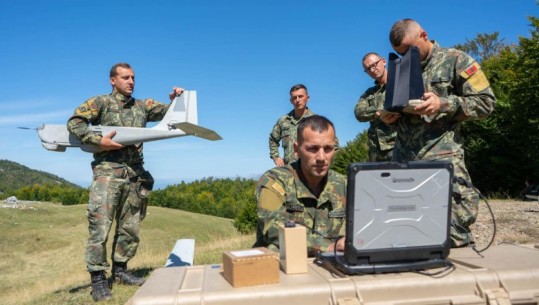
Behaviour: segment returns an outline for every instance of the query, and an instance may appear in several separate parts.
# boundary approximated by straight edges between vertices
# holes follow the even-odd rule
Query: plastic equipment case
[[[414,272],[375,274],[340,277],[310,262],[307,273],[287,275],[280,271],[280,282],[275,284],[238,288],[234,288],[222,277],[220,265],[162,268],[154,271],[146,282],[135,294],[127,304],[132,305],[183,304],[232,305],[253,304],[257,305],[278,304],[340,305],[379,304],[539,304],[539,249],[528,246],[501,245],[493,247],[482,253],[483,258],[469,248],[452,249],[449,258],[455,265],[455,270],[435,276],[430,276]],[[431,269],[432,274],[441,269]]]

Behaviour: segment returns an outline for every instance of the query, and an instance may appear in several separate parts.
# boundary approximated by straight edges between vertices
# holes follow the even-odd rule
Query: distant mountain
[[[31,169],[18,163],[7,160],[0,159],[0,194],[10,192],[18,189],[22,187],[37,184],[44,184],[48,183],[61,184],[71,187],[79,188],[81,187],[55,175],[45,172]]]

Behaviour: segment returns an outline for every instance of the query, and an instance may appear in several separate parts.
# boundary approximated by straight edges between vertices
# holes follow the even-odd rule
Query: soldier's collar
[[[291,165],[295,172],[295,179],[297,194],[300,197],[306,197],[320,199],[323,195],[327,185],[329,173],[324,177],[321,184],[321,188],[320,193],[317,197],[313,191],[308,185],[306,180],[301,170],[301,160],[297,160],[297,161],[292,163]]]
[[[424,69],[428,64],[432,58],[432,56],[434,53],[435,49],[438,49],[439,47],[438,43],[434,40],[432,40],[432,48],[430,49],[428,54],[424,61],[421,62],[422,69]]]
[[[118,101],[122,102],[127,103],[133,100],[133,98],[132,97],[128,97],[116,91],[113,91],[111,95]]]

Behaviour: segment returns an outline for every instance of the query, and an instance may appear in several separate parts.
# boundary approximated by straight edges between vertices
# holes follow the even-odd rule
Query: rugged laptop
[[[335,267],[348,274],[393,272],[425,269],[446,266],[450,247],[449,229],[450,221],[453,168],[451,162],[439,161],[415,161],[404,163],[391,162],[371,163],[352,163],[348,167],[346,241],[344,254],[324,254],[322,259],[331,260]]]

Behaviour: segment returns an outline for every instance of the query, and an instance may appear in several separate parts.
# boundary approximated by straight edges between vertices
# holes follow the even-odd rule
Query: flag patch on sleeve
[[[474,63],[461,72],[460,76],[465,79],[467,83],[469,83],[472,89],[476,92],[480,92],[484,90],[489,87],[489,83],[485,75],[478,64],[474,62]]]
[[[466,72],[468,75],[469,76],[473,75],[478,69],[475,63],[473,65],[466,69]]]
[[[474,62],[473,64],[468,67],[460,74],[463,78],[467,79],[473,75],[478,71],[480,70],[480,66],[476,63]]]

